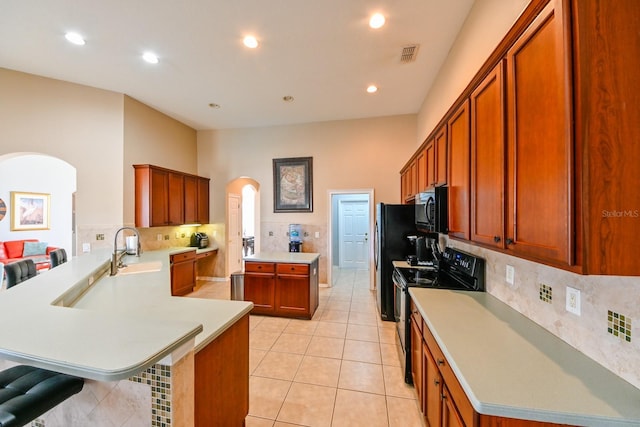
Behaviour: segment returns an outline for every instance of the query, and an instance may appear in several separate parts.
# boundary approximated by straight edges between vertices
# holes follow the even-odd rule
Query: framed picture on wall
[[[274,201],[274,212],[312,212],[313,208],[312,197],[313,199],[312,182],[312,157],[302,157],[300,158],[293,158],[273,159]]]
[[[11,192],[11,231],[38,230],[46,230],[50,229],[50,195],[41,193],[15,192]]]

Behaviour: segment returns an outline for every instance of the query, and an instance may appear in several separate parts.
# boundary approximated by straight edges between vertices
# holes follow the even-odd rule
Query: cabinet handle
[[[443,393],[441,394],[441,398],[443,401],[446,400],[447,396]]]
[[[500,236],[494,236],[494,239],[493,239],[495,243],[497,243],[501,241],[501,240]]]
[[[434,386],[438,387],[440,383],[440,381],[436,379],[434,381]]]
[[[437,362],[438,366],[443,366],[445,363],[443,359],[437,359]]]
[[[506,239],[506,244],[509,245],[514,244],[514,243],[513,239],[509,238]]]

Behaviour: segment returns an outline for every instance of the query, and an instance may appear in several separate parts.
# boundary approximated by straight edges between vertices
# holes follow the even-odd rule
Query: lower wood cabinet
[[[196,278],[196,250],[176,254],[170,255],[171,287],[171,294],[174,296],[181,296],[192,292],[195,286]]]
[[[310,264],[298,263],[281,263],[245,261],[244,294],[244,301],[252,301],[254,305],[253,314],[270,315],[311,319],[318,305],[318,261],[316,260]]]

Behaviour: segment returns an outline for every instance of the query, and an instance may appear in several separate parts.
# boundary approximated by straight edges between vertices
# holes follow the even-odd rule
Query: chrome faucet
[[[120,255],[118,254],[117,241],[119,233],[124,230],[129,230],[134,232],[137,237],[137,245],[135,255],[139,257],[141,253],[140,235],[137,229],[132,227],[121,227],[116,231],[114,239],[114,251],[112,255],[110,274],[112,276],[117,275],[118,269],[122,263],[122,258],[126,251],[126,244],[124,249],[121,249]]]

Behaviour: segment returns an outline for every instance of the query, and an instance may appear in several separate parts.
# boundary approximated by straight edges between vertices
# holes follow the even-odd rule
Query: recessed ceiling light
[[[145,52],[142,56],[145,61],[151,64],[156,64],[159,62],[158,58],[154,53],[150,52]]]
[[[258,42],[256,38],[253,36],[249,36],[246,36],[243,40],[244,45],[249,48],[253,49],[257,47],[258,46]]]
[[[385,23],[385,17],[380,13],[376,13],[371,16],[369,23],[369,26],[374,29],[377,29],[382,27]]]
[[[77,45],[84,45],[85,41],[83,37],[79,34],[75,32],[66,32],[65,37],[69,42],[74,44]]]
[[[373,93],[377,92],[378,89],[377,86],[373,85],[369,85],[371,86],[368,86],[366,90],[367,90],[368,93]]]
[[[222,107],[218,104],[214,103],[208,103],[209,107],[213,109],[218,109]]]
[[[292,102],[294,101],[294,97],[292,96],[286,95],[288,96],[283,96],[283,101],[288,102]]]

